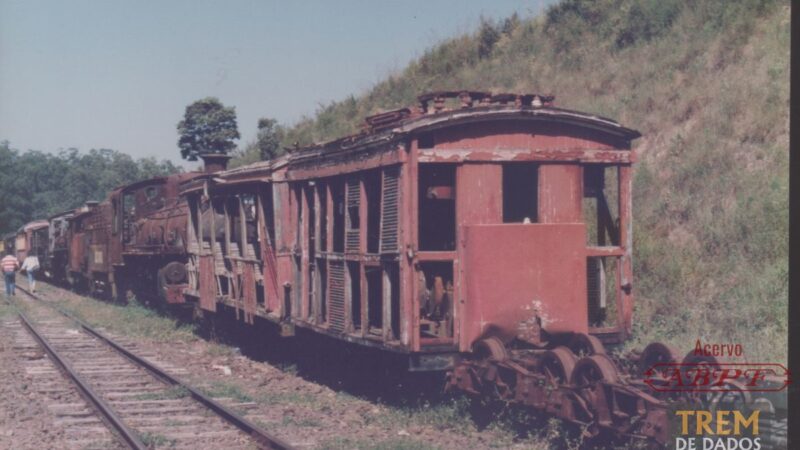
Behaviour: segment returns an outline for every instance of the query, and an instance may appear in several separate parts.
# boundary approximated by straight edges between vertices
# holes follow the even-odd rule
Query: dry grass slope
[[[644,133],[635,148],[640,157],[635,179],[635,266],[637,278],[636,346],[654,339],[668,341],[688,350],[697,339],[742,343],[749,358],[786,361],[788,224],[788,129],[790,2],[783,0],[753,0],[692,2],[644,0],[562,1],[537,19],[510,18],[499,23],[484,23],[474,34],[455,37],[428,50],[422,57],[362,94],[326,106],[288,131],[285,143],[321,141],[357,131],[363,116],[413,103],[419,92],[441,89],[468,89],[554,93],[558,105],[611,117]]]

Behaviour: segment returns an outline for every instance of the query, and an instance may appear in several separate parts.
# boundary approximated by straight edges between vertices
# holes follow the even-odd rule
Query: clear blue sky
[[[330,1],[86,1],[0,1],[0,140],[9,140],[13,148],[56,151],[60,148],[111,148],[137,156],[168,158],[189,168],[195,164],[180,161],[175,127],[188,103],[203,97],[216,95],[224,104],[236,107],[242,144],[254,138],[258,117],[273,117],[286,125],[313,114],[318,105],[360,93],[447,37],[475,30],[481,16],[498,19],[518,12],[523,18],[537,14],[553,0],[434,0],[374,1],[364,0]]]

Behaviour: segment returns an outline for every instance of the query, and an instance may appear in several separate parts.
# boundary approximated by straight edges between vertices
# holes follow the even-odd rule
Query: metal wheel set
[[[781,448],[786,446],[786,398],[779,393],[784,380],[767,377],[766,383],[774,383],[769,388],[756,392],[750,391],[740,381],[723,379],[721,383],[676,390],[670,383],[675,382],[653,367],[666,366],[685,378],[688,370],[706,369],[718,372],[727,365],[710,356],[695,355],[693,351],[683,357],[671,346],[657,342],[649,345],[640,353],[621,357],[607,353],[601,342],[593,336],[576,334],[570,340],[543,348],[509,348],[496,337],[485,338],[475,345],[473,358],[463,360],[448,374],[447,389],[486,399],[491,399],[528,408],[537,413],[556,417],[581,427],[589,440],[601,434],[619,439],[628,439],[659,447],[669,444],[677,432],[674,409],[711,411],[724,410],[746,413],[760,410],[759,426],[763,448]]]

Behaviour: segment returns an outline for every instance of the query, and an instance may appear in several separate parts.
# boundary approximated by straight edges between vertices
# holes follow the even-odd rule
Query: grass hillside
[[[608,116],[644,133],[634,147],[641,160],[635,170],[635,271],[636,281],[635,346],[653,340],[665,340],[689,350],[696,340],[743,343],[746,358],[784,361],[786,357],[788,266],[788,141],[790,1],[759,0],[683,2],[676,0],[564,0],[536,18],[512,17],[498,23],[485,22],[472,34],[455,37],[433,47],[399,73],[390,76],[366,92],[326,106],[286,131],[284,143],[322,141],[357,131],[365,115],[412,104],[419,93],[432,90],[453,89],[554,93],[559,106]]]

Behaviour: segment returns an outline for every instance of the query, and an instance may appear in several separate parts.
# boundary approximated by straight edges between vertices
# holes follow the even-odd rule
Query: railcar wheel
[[[605,348],[598,338],[584,333],[575,333],[570,340],[568,346],[573,353],[579,357],[588,356],[598,354],[606,354]]]
[[[613,362],[605,355],[592,355],[580,359],[576,364],[569,382],[576,387],[586,387],[602,381],[612,383],[619,381],[619,374]]]
[[[498,362],[508,360],[508,355],[505,346],[501,340],[496,337],[490,337],[477,341],[473,346],[473,351],[476,357],[481,360],[497,361]]]
[[[547,377],[558,385],[565,384],[569,381],[572,375],[577,359],[574,353],[568,347],[560,346],[544,353],[540,361],[541,370]]]
[[[655,365],[658,364],[673,364],[678,362],[680,358],[678,351],[670,345],[659,342],[653,342],[646,347],[640,356],[637,367],[639,376],[644,377],[647,371]]]

